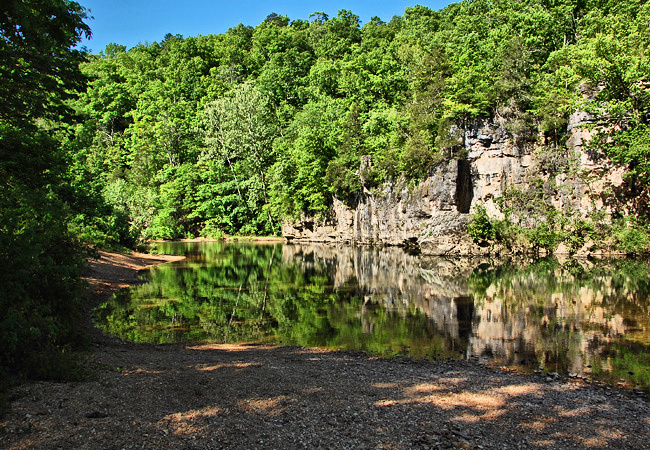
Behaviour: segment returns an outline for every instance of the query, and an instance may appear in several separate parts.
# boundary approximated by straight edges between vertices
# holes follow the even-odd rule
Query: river
[[[186,260],[155,267],[142,275],[148,283],[117,293],[110,301],[97,308],[94,319],[105,332],[129,341],[155,343],[184,342],[207,342],[230,343],[255,342],[361,351],[381,356],[420,358],[463,358],[524,371],[540,371],[594,379],[646,390],[650,387],[650,293],[648,261],[626,259],[599,261],[547,258],[514,260],[422,257],[411,255],[398,248],[381,248],[301,244],[234,242],[156,243],[154,252],[186,255]]]

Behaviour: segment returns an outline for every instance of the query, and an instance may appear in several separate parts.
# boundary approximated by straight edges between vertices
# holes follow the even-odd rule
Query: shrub
[[[205,237],[215,239],[219,239],[223,238],[223,232],[219,226],[219,221],[216,219],[208,219],[205,223],[204,227],[202,229],[200,234]]]
[[[544,249],[552,252],[562,240],[561,235],[552,227],[546,222],[541,222],[531,229],[525,231],[526,236],[529,240],[535,250]]]
[[[491,220],[487,213],[486,208],[482,205],[478,205],[473,213],[471,214],[469,222],[467,226],[467,231],[473,241],[480,244],[484,244],[493,241],[495,237],[495,230]]]
[[[646,230],[634,225],[633,227],[625,228],[615,233],[615,243],[618,248],[629,254],[641,254],[646,252],[648,248],[648,234]]]

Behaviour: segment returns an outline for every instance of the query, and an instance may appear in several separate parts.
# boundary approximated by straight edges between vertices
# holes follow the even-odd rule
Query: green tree
[[[236,89],[231,96],[223,97],[207,105],[203,111],[206,147],[201,156],[202,161],[225,161],[234,181],[241,205],[245,205],[249,215],[246,220],[239,221],[244,225],[242,229],[246,234],[259,232],[275,234],[277,224],[272,214],[269,197],[268,170],[275,162],[275,153],[272,144],[279,131],[273,120],[274,114],[270,108],[268,98],[250,83],[245,83]]]
[[[345,100],[323,98],[316,101],[309,102],[296,116],[293,122],[282,138],[277,140],[275,144],[278,154],[285,156],[278,160],[274,168],[274,198],[278,209],[286,216],[297,216],[304,212],[312,214],[324,214],[331,203],[330,190],[326,181],[326,173],[329,162],[336,157],[342,136],[340,132],[347,108]]]
[[[85,53],[72,47],[80,41],[82,35],[90,36],[90,30],[83,21],[86,17],[85,9],[75,2],[64,0],[9,0],[0,7],[0,91],[6,100],[0,107],[0,263],[4,269],[0,275],[3,293],[0,297],[0,367],[21,371],[30,371],[33,376],[56,376],[42,358],[38,363],[35,355],[60,349],[79,340],[81,331],[78,325],[81,319],[80,280],[82,265],[81,251],[68,230],[67,222],[71,217],[70,199],[75,193],[68,188],[66,170],[67,159],[60,138],[72,116],[68,103],[84,85],[85,80],[78,67]]]

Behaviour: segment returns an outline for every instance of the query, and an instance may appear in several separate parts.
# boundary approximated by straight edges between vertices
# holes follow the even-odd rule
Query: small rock
[[[471,440],[469,436],[459,431],[453,431],[453,435],[454,434],[459,437],[468,441],[470,441]]]

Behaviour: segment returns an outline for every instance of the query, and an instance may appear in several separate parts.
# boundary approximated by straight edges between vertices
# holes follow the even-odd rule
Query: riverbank
[[[144,282],[137,277],[138,272],[149,269],[155,265],[182,260],[184,256],[166,255],[157,255],[135,252],[124,254],[113,253],[98,251],[97,258],[87,260],[83,280],[87,283],[85,309],[84,314],[85,320],[83,325],[87,328],[88,334],[95,344],[102,343],[113,339],[103,334],[100,330],[93,326],[92,319],[92,312],[94,308],[109,298],[115,291]]]
[[[364,355],[311,349],[254,345],[149,345],[128,343],[105,336],[92,327],[92,350],[86,354],[89,366],[97,375],[93,381],[74,383],[34,382],[19,387],[12,395],[11,409],[0,421],[0,448],[297,448],[650,448],[650,406],[646,397],[631,392],[587,385],[582,381],[505,372],[464,361],[418,361],[399,359],[380,359]],[[155,264],[181,259],[162,255],[120,255],[100,253],[100,259],[89,262],[86,278],[88,284],[88,322],[91,307],[108,298],[114,290],[139,282],[137,271]]]

